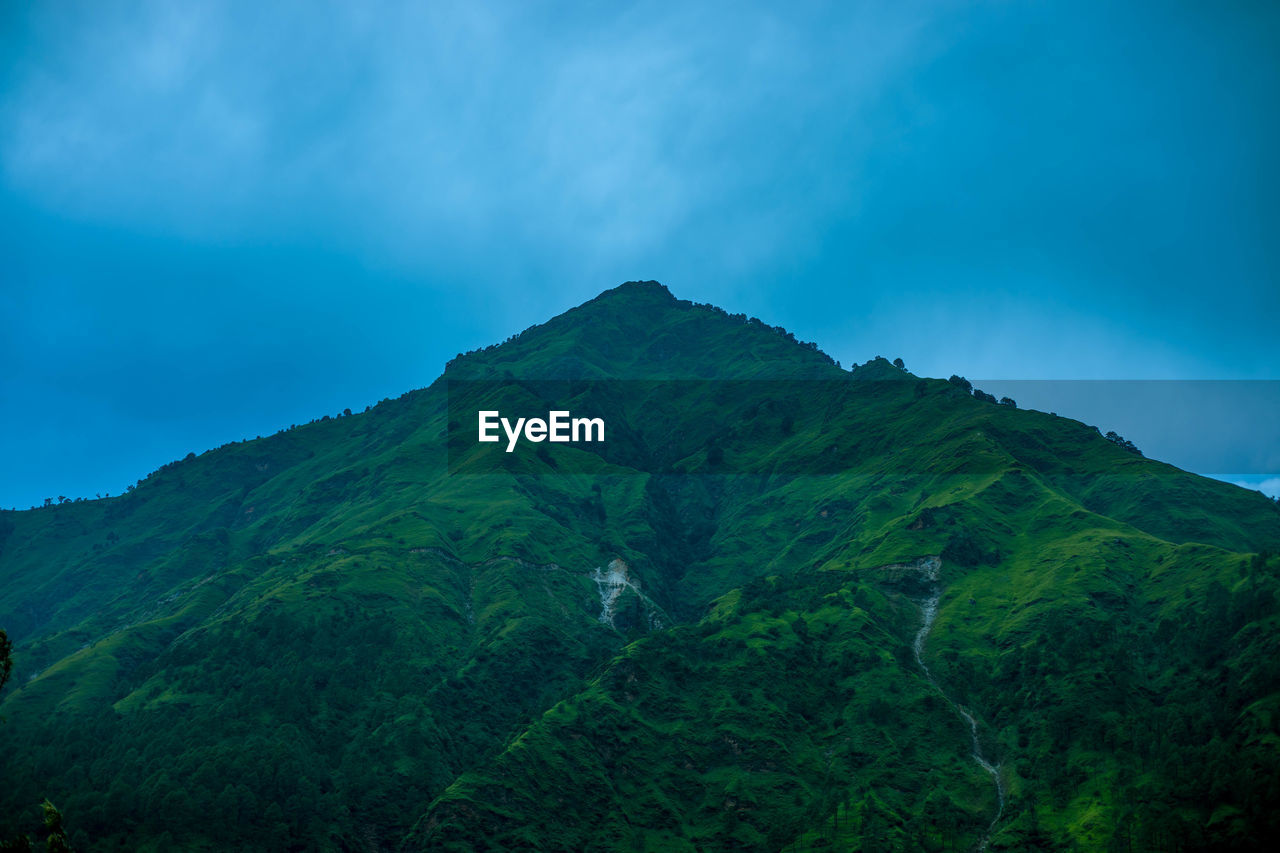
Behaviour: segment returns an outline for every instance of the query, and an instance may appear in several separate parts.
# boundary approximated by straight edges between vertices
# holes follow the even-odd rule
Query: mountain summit
[[[1280,509],[1262,496],[1143,458],[1073,420],[984,401],[960,383],[916,377],[880,359],[846,372],[815,346],[753,318],[679,300],[656,282],[627,283],[496,346],[456,357],[433,385],[371,408],[172,462],[120,497],[0,514],[0,624],[14,641],[15,674],[0,701],[0,727],[11,745],[0,759],[0,838],[21,830],[32,805],[53,798],[82,849],[628,850],[771,849],[1246,849],[1278,831],[1280,670],[1275,661]],[[553,382],[609,424],[604,445],[530,450],[514,470],[453,462],[450,436],[472,430],[450,388],[463,383],[479,402],[537,393],[536,382]]]
[[[461,355],[446,366],[446,378],[490,378],[508,371],[523,379],[724,379],[821,377],[834,375],[835,363],[813,344],[799,344],[788,331],[742,314],[730,314],[718,308],[676,299],[664,285],[652,281],[625,283],[541,325],[536,325],[498,345]]]

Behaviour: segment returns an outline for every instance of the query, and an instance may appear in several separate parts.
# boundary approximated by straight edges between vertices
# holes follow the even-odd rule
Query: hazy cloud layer
[[[1278,125],[1277,9],[1260,3],[1210,7],[1100,4],[747,4],[193,3],[9,4],[0,15],[0,353],[5,446],[28,448],[8,465],[0,503],[27,504],[49,494],[114,490],[175,456],[427,384],[455,352],[496,341],[629,278],[659,278],[680,295],[780,322],[846,362],[900,354],[916,372],[1012,377],[1280,378],[1274,339],[1280,308]]]

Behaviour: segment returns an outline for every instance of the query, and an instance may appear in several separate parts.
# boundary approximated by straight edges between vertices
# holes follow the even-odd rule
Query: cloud
[[[1280,498],[1280,477],[1266,477],[1261,479],[1255,478],[1251,478],[1247,480],[1237,479],[1228,481],[1243,488],[1259,491],[1268,496],[1274,498]]]
[[[369,258],[418,270],[485,257],[490,261],[576,258],[584,278],[621,265],[648,265],[673,252],[744,270],[788,256],[846,204],[871,140],[856,133],[861,116],[899,76],[921,60],[920,33],[926,14],[870,6],[836,15],[803,11],[782,18],[769,7],[633,7],[615,15],[588,11],[571,17],[535,7],[394,3],[317,13],[309,3],[257,8],[224,3],[156,4],[130,12],[104,8],[58,24],[56,37],[34,40],[5,97],[3,168],[9,190],[67,217],[192,239],[323,240]]]
[[[22,381],[21,409],[92,407],[151,413],[138,372],[160,372],[155,389],[203,376],[200,393],[172,403],[190,421],[227,413],[220,435],[252,433],[430,381],[448,356],[501,339],[630,278],[660,278],[679,295],[779,322],[847,363],[881,352],[934,375],[1278,378],[1275,226],[1280,220],[1279,126],[1275,12],[1175,8],[1154,32],[1142,10],[1060,3],[959,5],[939,2],[617,4],[142,1],[136,4],[8,4],[0,34],[0,358]],[[141,446],[124,420],[89,460]],[[29,428],[15,426],[0,444],[26,446]]]

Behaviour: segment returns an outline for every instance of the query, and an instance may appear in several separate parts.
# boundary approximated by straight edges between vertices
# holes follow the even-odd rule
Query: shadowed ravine
[[[971,733],[972,755],[976,763],[992,777],[996,790],[998,805],[997,813],[989,825],[977,848],[980,852],[987,848],[992,831],[1002,816],[1005,802],[1005,794],[998,763],[994,765],[985,758],[978,736],[976,720],[971,713],[950,698],[933,676],[923,659],[924,644],[936,618],[941,594],[941,586],[939,582],[940,560],[935,557],[920,561],[919,567],[929,584],[927,598],[917,600],[922,612],[922,624],[915,637],[913,650],[916,661],[928,681],[968,724]]]

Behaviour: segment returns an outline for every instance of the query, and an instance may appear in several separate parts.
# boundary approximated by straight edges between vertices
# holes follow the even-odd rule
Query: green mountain
[[[657,283],[628,283],[500,345],[456,358],[433,385],[370,408],[173,462],[118,497],[0,514],[0,624],[14,641],[14,674],[0,699],[0,839],[33,827],[45,796],[58,805],[80,850],[683,850],[1254,849],[1280,830],[1280,663],[1277,659],[1280,507],[1263,496],[1143,458],[1076,421],[981,400],[960,383],[915,377],[881,359],[844,371],[815,347],[753,319],[676,299]],[[451,445],[459,411],[540,400],[530,380],[555,380],[610,424],[609,442],[501,455]]]

